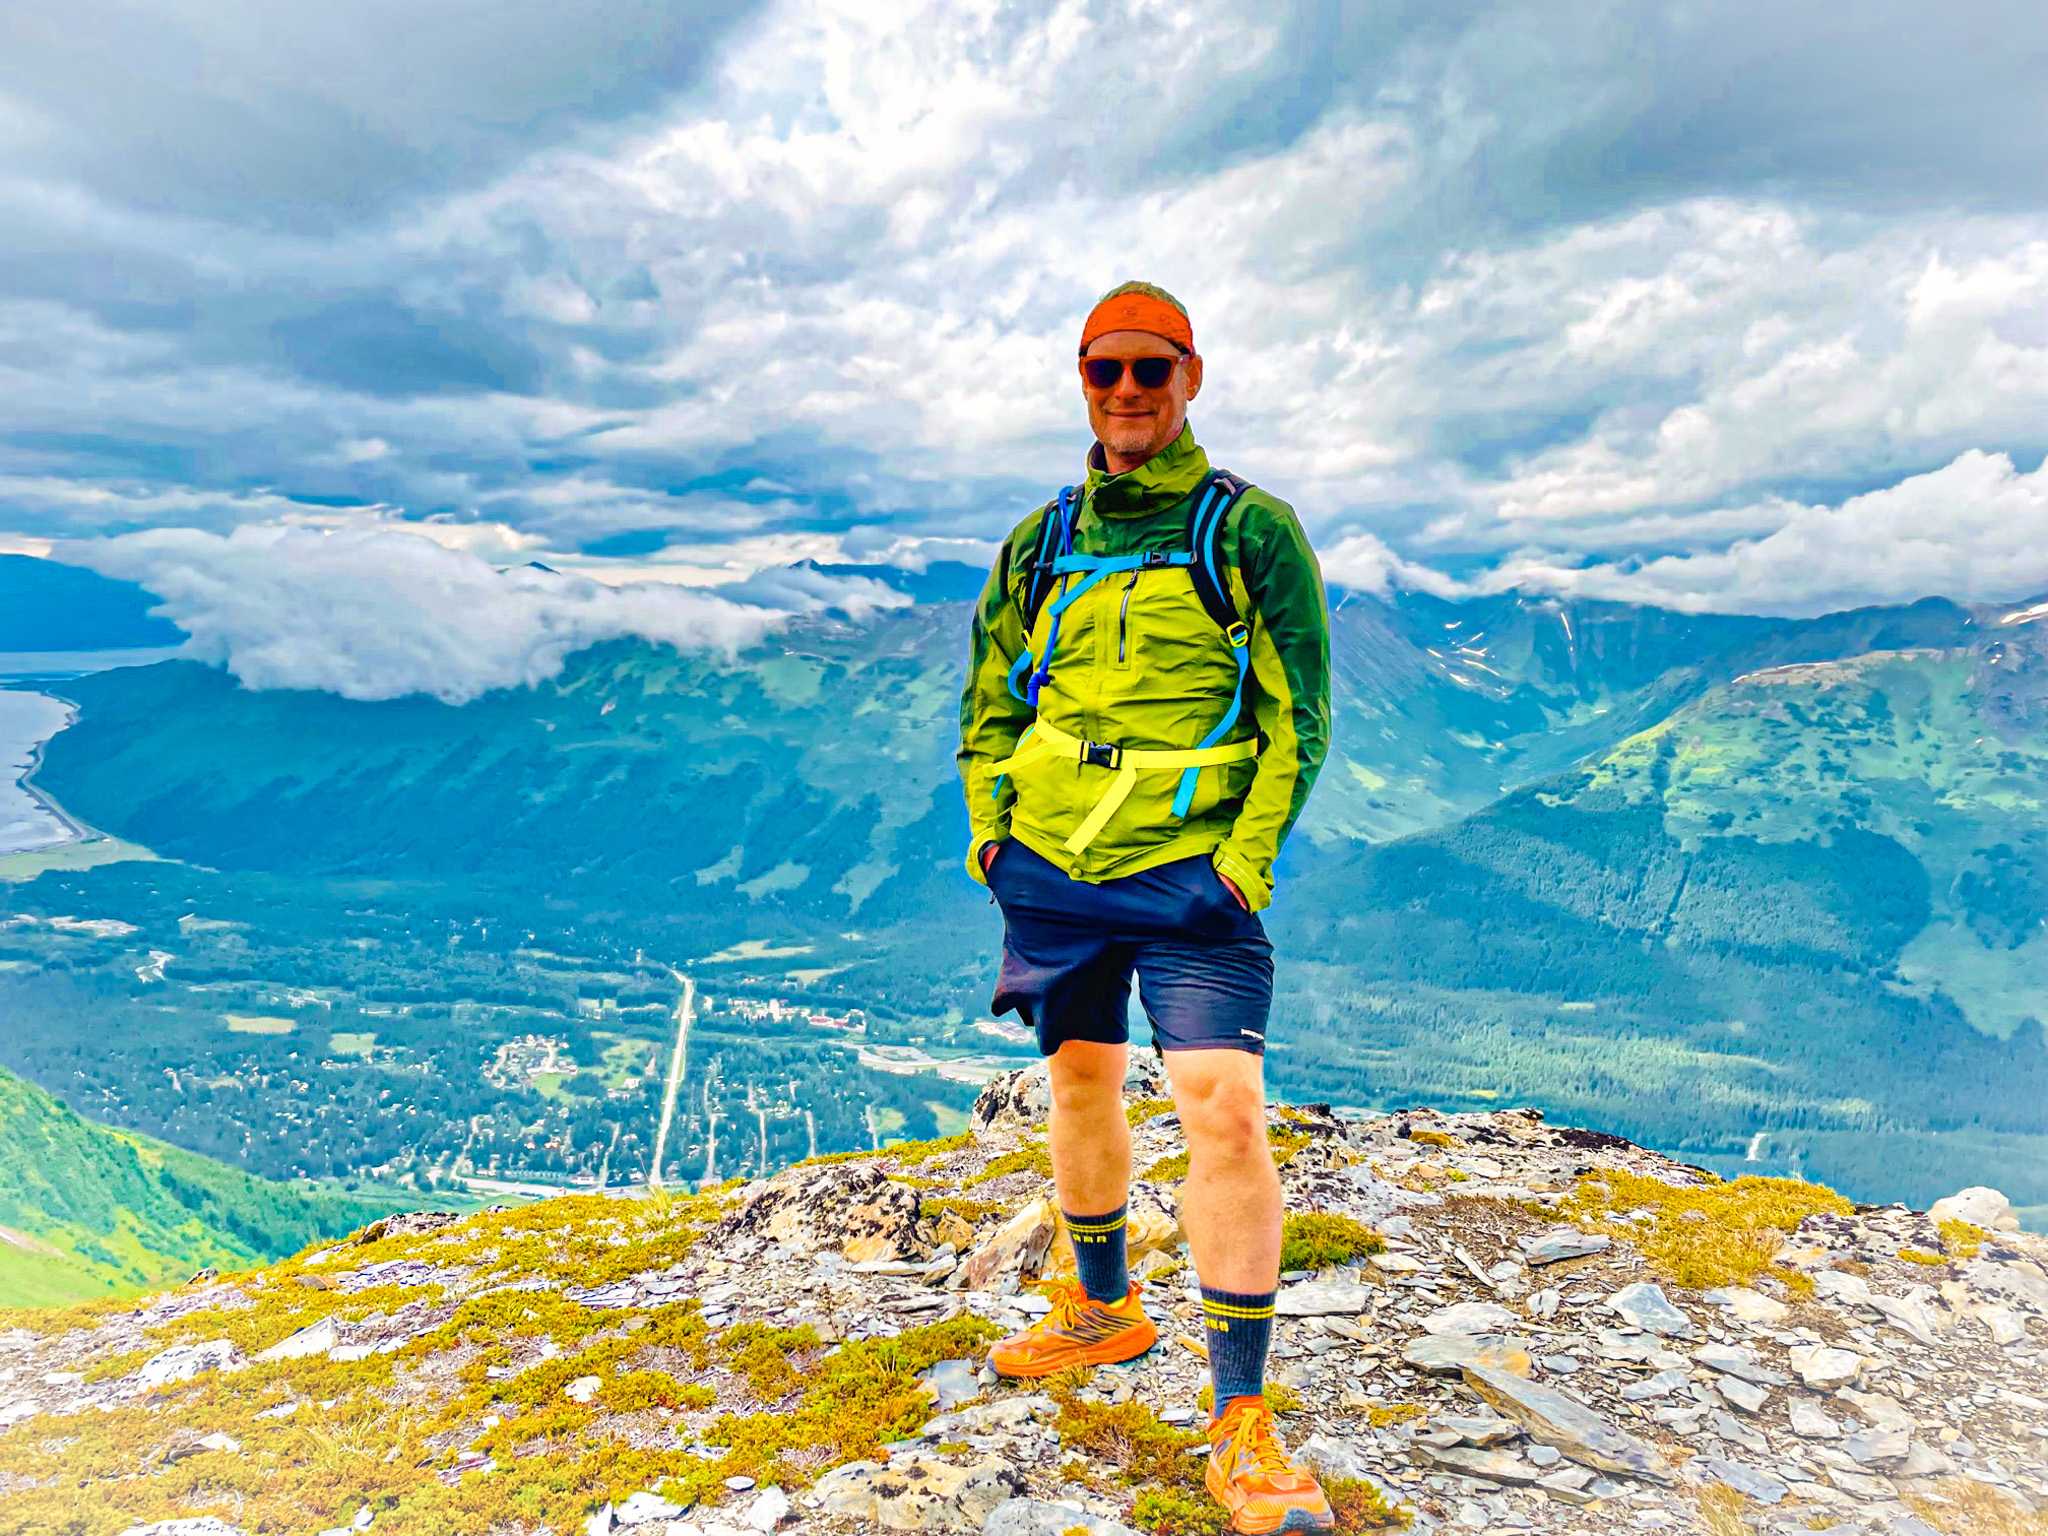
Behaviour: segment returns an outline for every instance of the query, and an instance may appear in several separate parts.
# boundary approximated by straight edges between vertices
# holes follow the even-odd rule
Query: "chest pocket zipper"
[[[1140,572],[1134,570],[1125,586],[1120,603],[1118,632],[1117,661],[1120,666],[1128,663],[1128,615],[1132,593],[1135,587]]]

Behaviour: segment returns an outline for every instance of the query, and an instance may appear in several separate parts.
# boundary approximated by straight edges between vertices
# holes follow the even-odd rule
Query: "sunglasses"
[[[1098,390],[1114,388],[1120,383],[1127,366],[1138,387],[1149,390],[1158,390],[1166,385],[1175,367],[1183,359],[1176,357],[1144,356],[1127,360],[1113,357],[1085,357],[1080,360],[1081,371],[1088,384]]]

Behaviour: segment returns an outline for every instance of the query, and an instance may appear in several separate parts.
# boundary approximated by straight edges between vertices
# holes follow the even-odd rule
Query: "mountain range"
[[[1711,1163],[1805,1171],[1871,1197],[1933,1199],[1996,1157],[2022,1206],[2048,1205],[2048,929],[2048,604],[1977,608],[1939,600],[1804,619],[1701,615],[1514,593],[1469,600],[1333,593],[1334,748],[1283,862],[1270,924],[1284,959],[1270,1071],[1289,1091],[1353,1104],[1533,1102]],[[380,890],[423,912],[497,915],[534,930],[567,928],[677,963],[763,948],[744,978],[953,1029],[985,1008],[996,917],[959,869],[966,831],[952,760],[966,609],[942,600],[852,621],[806,620],[737,658],[619,641],[574,654],[557,678],[455,707],[420,697],[366,704],[319,693],[246,690],[218,670],[178,661],[62,683],[81,716],[48,744],[39,781],[83,821],[222,881],[265,881],[292,893]],[[131,876],[110,869],[45,874],[20,899],[75,912]]]

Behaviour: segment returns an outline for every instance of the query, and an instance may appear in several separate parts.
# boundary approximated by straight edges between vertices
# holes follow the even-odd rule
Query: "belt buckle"
[[[1109,743],[1085,741],[1081,745],[1079,759],[1082,764],[1108,769],[1115,769],[1120,766],[1122,750],[1119,746]]]

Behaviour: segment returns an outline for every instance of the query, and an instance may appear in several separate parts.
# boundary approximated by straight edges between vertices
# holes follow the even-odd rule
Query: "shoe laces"
[[[1236,1411],[1235,1437],[1240,1456],[1249,1459],[1261,1475],[1272,1476],[1292,1472],[1293,1464],[1278,1438],[1273,1414],[1268,1406],[1261,1402]]]
[[[1071,1327],[1079,1321],[1083,1311],[1092,1301],[1078,1279],[1063,1278],[1037,1282],[1035,1287],[1051,1300],[1052,1306],[1045,1319],[1045,1325],[1054,1329]]]

